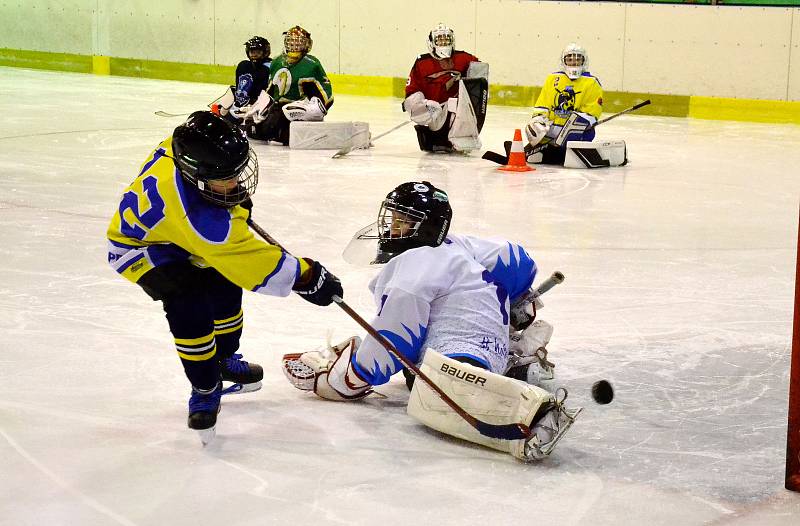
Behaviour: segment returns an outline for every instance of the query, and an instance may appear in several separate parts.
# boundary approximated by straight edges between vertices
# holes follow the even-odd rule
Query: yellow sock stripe
[[[219,325],[227,323],[235,320],[243,316],[243,311],[241,308],[238,313],[231,317],[219,320],[214,320],[215,324],[215,325]]]
[[[206,353],[197,355],[198,354],[186,354],[179,351],[178,352],[179,357],[185,360],[192,361],[203,361],[208,360],[214,357],[216,353],[216,345],[212,350]]]
[[[197,338],[184,339],[186,338],[174,338],[176,345],[193,346],[199,346],[207,344],[213,341],[214,337],[214,332]]]

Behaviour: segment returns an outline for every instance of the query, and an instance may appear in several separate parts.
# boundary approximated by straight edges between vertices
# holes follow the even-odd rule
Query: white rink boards
[[[349,405],[320,401],[289,386],[279,369],[281,354],[311,349],[361,331],[338,308],[317,308],[294,297],[286,299],[246,295],[243,353],[266,368],[262,391],[224,400],[215,443],[204,450],[185,423],[189,390],[158,305],[107,267],[104,231],[124,185],[133,179],[149,151],[181,121],[154,116],[156,109],[178,114],[201,108],[220,94],[220,86],[0,68],[0,237],[0,326],[4,335],[0,372],[0,524],[130,525],[267,524],[502,524],[795,525],[800,514],[800,496],[783,490],[787,392],[798,211],[800,127],[628,116],[598,127],[598,139],[626,139],[631,163],[624,168],[584,171],[545,167],[528,174],[505,174],[478,156],[423,155],[409,126],[376,141],[375,148],[334,160],[331,151],[303,151],[257,144],[261,173],[254,211],[256,221],[293,252],[319,259],[343,280],[347,302],[368,318],[374,310],[366,287],[371,273],[344,263],[340,254],[353,232],[375,218],[381,198],[399,182],[424,178],[448,190],[454,210],[454,231],[481,236],[503,235],[526,245],[539,265],[541,279],[560,269],[567,281],[546,295],[540,316],[556,327],[549,351],[560,383],[585,411],[548,461],[527,466],[504,454],[444,438],[418,425],[405,414],[406,390],[401,378],[377,389],[384,396]],[[330,120],[367,121],[375,135],[405,120],[397,100],[337,96]],[[526,109],[490,106],[482,143],[496,152],[527,119]],[[588,389],[598,378],[607,378],[616,386],[616,400],[607,407],[593,404]]]

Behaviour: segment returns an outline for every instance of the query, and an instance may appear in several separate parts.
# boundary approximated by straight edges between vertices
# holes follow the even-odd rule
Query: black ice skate
[[[233,382],[234,385],[228,387],[223,390],[221,394],[233,394],[250,392],[259,390],[262,386],[261,381],[263,378],[263,370],[260,365],[243,360],[241,354],[237,353],[220,361],[221,380],[229,382]]]
[[[189,402],[189,406],[188,427],[198,431],[203,446],[207,445],[215,438],[215,427],[218,413],[220,409],[220,403],[222,392],[222,388],[221,384],[217,384],[212,390],[203,390],[193,387]]]

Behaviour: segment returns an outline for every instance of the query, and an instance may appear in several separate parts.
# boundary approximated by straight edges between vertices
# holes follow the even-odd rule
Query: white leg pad
[[[613,140],[611,141],[594,141],[590,142],[582,141],[567,141],[567,146],[564,166],[568,168],[595,168],[621,166],[627,164],[626,145],[624,140]]]
[[[370,140],[369,126],[368,122],[322,122],[294,121],[290,123],[289,145],[291,149],[308,150],[321,150],[328,149],[337,150],[353,144],[368,144]]]
[[[459,92],[455,114],[453,122],[448,134],[448,139],[452,144],[454,149],[459,151],[466,152],[481,148],[481,143],[477,126],[477,118],[468,93],[463,81],[459,81]]]
[[[493,424],[521,423],[529,425],[542,404],[555,400],[552,394],[538,387],[451,359],[427,348],[420,368],[422,372],[468,413],[478,419]],[[417,379],[411,392],[407,411],[409,415],[427,426],[449,435],[511,454],[519,459],[530,460],[530,456],[526,455],[525,440],[507,440],[493,439],[480,434],[448,406],[425,382]]]

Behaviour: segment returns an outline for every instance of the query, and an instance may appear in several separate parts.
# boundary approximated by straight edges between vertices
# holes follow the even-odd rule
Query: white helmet
[[[428,47],[431,54],[434,58],[441,59],[449,58],[452,54],[454,49],[454,33],[452,29],[440,22],[429,34],[428,39]]]
[[[581,46],[575,43],[571,43],[566,46],[561,55],[561,67],[570,79],[574,80],[580,77],[588,69],[588,55],[585,49]],[[571,64],[566,64],[568,59]]]

